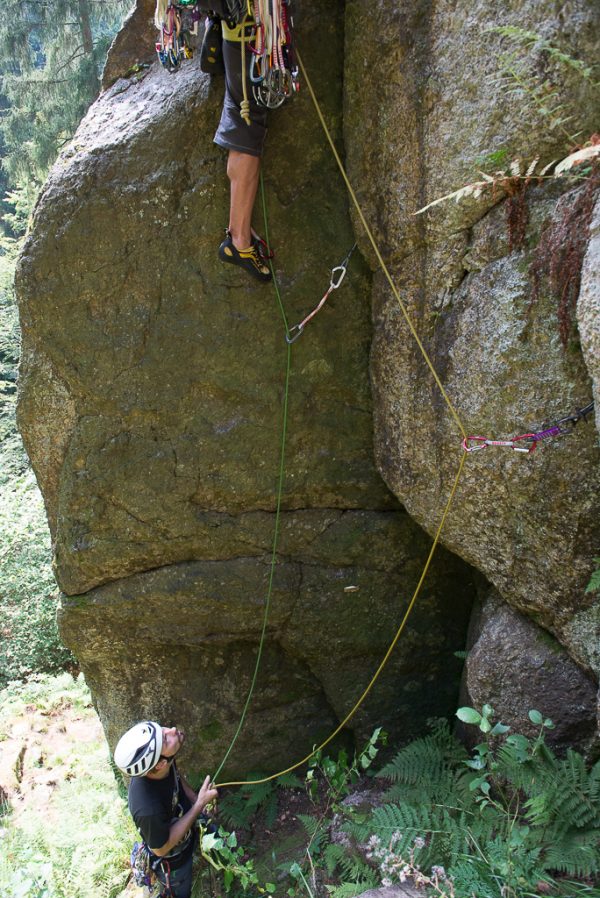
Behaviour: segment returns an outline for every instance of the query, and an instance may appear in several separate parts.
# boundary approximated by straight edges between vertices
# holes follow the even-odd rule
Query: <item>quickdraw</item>
[[[558,436],[571,434],[576,425],[582,420],[586,421],[595,406],[593,401],[584,407],[560,419],[553,424],[538,432],[523,434],[508,440],[494,440],[479,436],[470,436],[465,438],[462,443],[463,449],[467,452],[477,451],[492,446],[499,446],[508,447],[518,452],[531,453],[536,449],[538,443],[542,440]],[[528,445],[516,445],[521,442],[530,444]]]
[[[154,20],[160,36],[155,44],[160,63],[172,73],[178,70],[183,60],[192,58],[194,51],[190,37],[198,35],[198,24],[204,13],[210,12],[222,18],[231,29],[238,27],[246,15],[252,22],[255,32],[253,45],[249,47],[252,54],[250,69],[250,79],[256,102],[271,109],[279,107],[286,99],[299,89],[298,70],[292,33],[293,23],[289,8],[292,0],[157,0]],[[243,53],[246,41],[241,41]]]
[[[192,58],[193,52],[190,42],[191,35],[197,35],[201,13],[196,0],[179,0],[175,3],[158,0],[155,15],[155,24],[159,31],[159,38],[155,45],[159,61],[171,73],[176,72],[183,60]]]
[[[340,287],[346,274],[348,265],[351,257],[356,248],[357,244],[355,243],[350,250],[343,261],[339,265],[334,267],[331,271],[330,283],[328,288],[316,307],[298,324],[291,327],[285,337],[286,341],[290,344],[294,342],[301,336],[306,325],[321,309],[329,297],[332,292]]]
[[[256,102],[270,109],[279,107],[286,99],[299,90],[299,77],[292,32],[293,22],[290,12],[290,0],[249,0],[249,10],[255,26],[255,42],[249,48],[253,56],[250,66],[250,79]]]

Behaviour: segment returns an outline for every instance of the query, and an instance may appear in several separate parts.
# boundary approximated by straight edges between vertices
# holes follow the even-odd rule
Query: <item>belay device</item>
[[[156,43],[156,50],[161,64],[171,72],[175,72],[183,60],[191,58],[193,54],[190,38],[198,34],[198,23],[204,14],[223,19],[231,30],[245,21],[246,27],[253,25],[254,35],[248,46],[251,57],[249,76],[255,101],[269,108],[277,108],[288,97],[299,88],[297,63],[295,57],[290,9],[291,0],[157,0],[154,23],[159,31],[159,39]]]

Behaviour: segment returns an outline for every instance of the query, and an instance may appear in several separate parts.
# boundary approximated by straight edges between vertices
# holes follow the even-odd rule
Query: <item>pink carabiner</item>
[[[471,436],[465,438],[462,442],[462,448],[467,452],[472,452],[487,448],[488,440],[484,437],[478,436]],[[482,445],[476,445],[471,447],[467,444],[472,441],[477,441]]]

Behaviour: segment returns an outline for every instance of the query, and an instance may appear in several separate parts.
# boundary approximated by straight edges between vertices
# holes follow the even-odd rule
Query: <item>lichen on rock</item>
[[[107,65],[105,89],[56,165],[42,194],[20,264],[18,287],[23,337],[19,421],[46,503],[53,537],[57,578],[65,595],[60,616],[63,637],[81,661],[111,743],[134,718],[146,716],[175,721],[190,728],[191,764],[216,765],[232,734],[250,681],[260,633],[274,528],[287,352],[281,316],[274,295],[216,259],[229,204],[224,155],[213,143],[223,84],[201,73],[195,58],[173,76],[153,63],[142,78],[127,73],[145,54],[133,46],[131,29],[148,18],[149,0],[140,0]],[[461,439],[353,213],[306,91],[271,116],[264,171],[270,233],[288,323],[300,321],[327,289],[331,270],[359,242],[344,283],[293,347],[280,539],[265,650],[255,701],[230,768],[285,766],[341,720],[365,687],[395,632],[427,558],[436,531],[462,452]],[[549,294],[530,308],[529,268],[537,242],[563,188],[540,186],[529,192],[529,220],[522,248],[511,247],[501,195],[414,216],[416,209],[467,180],[479,157],[506,145],[508,153],[554,153],[557,138],[543,129],[530,108],[519,114],[499,83],[498,35],[488,32],[491,4],[318,3],[306,0],[296,12],[298,40],[336,143],[344,148],[351,179],[415,326],[468,433],[504,437],[564,415],[589,399],[591,370],[578,350],[563,352]],[[576,622],[593,618],[594,597],[583,595],[600,535],[598,508],[599,455],[595,430],[582,422],[571,436],[544,444],[528,457],[491,448],[468,457],[437,556],[392,662],[349,728],[356,739],[378,724],[403,737],[423,727],[427,717],[453,713],[461,666],[453,653],[463,646],[478,568],[508,602],[556,637],[592,683],[599,673],[593,635]],[[527,3],[494,12],[498,22],[567,35],[571,26],[548,4]],[[592,46],[594,11],[582,0],[576,5],[575,53]],[[592,120],[587,98],[565,80],[582,129]],[[592,347],[596,325],[591,314],[581,332]],[[583,278],[588,297],[595,273],[587,260]],[[525,676],[516,662],[510,676]]]

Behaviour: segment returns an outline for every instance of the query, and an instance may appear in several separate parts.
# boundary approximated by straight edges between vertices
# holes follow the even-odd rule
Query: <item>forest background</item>
[[[100,80],[108,49],[131,4],[130,0],[4,0],[0,29],[0,501],[0,564],[3,572],[0,590],[0,687],[35,672],[57,672],[73,660],[59,640],[56,624],[57,588],[51,571],[49,534],[43,502],[16,427],[16,385],[20,348],[19,324],[13,285],[16,261],[37,197],[52,164],[74,134],[79,122],[100,91]]]

